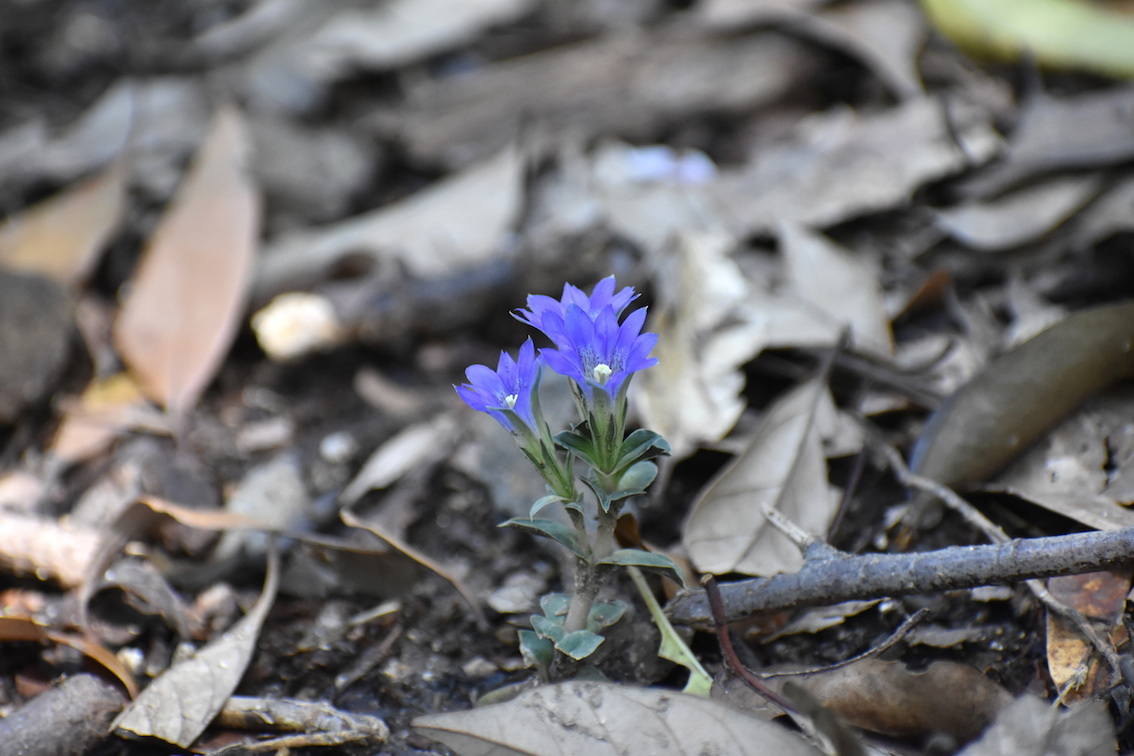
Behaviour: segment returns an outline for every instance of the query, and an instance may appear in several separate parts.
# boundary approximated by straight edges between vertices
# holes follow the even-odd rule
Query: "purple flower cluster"
[[[590,402],[596,389],[606,392],[612,400],[620,395],[624,385],[633,373],[657,364],[657,359],[648,357],[657,340],[656,334],[640,333],[646,316],[645,308],[633,311],[620,323],[619,318],[627,307],[637,296],[629,286],[616,293],[614,277],[607,277],[598,283],[590,297],[574,286],[566,283],[560,300],[538,295],[528,296],[528,310],[517,310],[516,317],[541,331],[551,339],[557,349],[541,349],[541,357],[551,369],[574,380]]]
[[[471,408],[489,413],[513,434],[528,430],[540,437],[537,395],[540,369],[543,364],[575,381],[588,403],[594,402],[596,390],[602,392],[611,401],[624,398],[624,391],[632,374],[658,363],[648,355],[658,340],[656,334],[641,332],[646,316],[645,308],[633,311],[620,323],[620,316],[637,296],[631,286],[615,292],[615,280],[612,276],[599,281],[590,297],[577,287],[565,283],[561,299],[540,295],[529,295],[526,308],[516,311],[517,318],[544,333],[554,343],[554,348],[541,348],[537,358],[530,338],[521,348],[518,361],[503,351],[496,371],[484,365],[473,365],[465,372],[469,382],[455,389]],[[516,428],[516,420],[526,425],[525,429]]]

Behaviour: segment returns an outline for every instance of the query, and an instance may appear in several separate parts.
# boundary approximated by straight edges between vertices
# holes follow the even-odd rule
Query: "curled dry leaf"
[[[807,533],[824,538],[837,509],[838,498],[828,483],[826,466],[815,416],[819,402],[830,400],[824,383],[817,377],[797,387],[770,406],[747,450],[727,465],[701,493],[684,528],[683,542],[696,567],[703,572],[763,575],[797,571],[804,563],[799,547],[782,532],[769,524],[763,508],[769,505]]]
[[[413,726],[419,732],[441,742],[464,756],[578,754],[614,756],[649,753],[659,756],[691,756],[708,753],[774,753],[780,756],[816,756],[820,753],[799,736],[778,725],[753,718],[737,710],[706,699],[660,690],[592,682],[571,682],[534,689],[506,703],[460,712],[428,715],[414,719]]]
[[[648,328],[660,336],[653,353],[659,360],[658,366],[643,373],[637,383],[634,398],[647,426],[656,430],[670,442],[674,458],[684,458],[702,442],[719,440],[733,427],[746,405],[739,395],[745,383],[741,367],[759,352],[765,340],[764,328],[737,321],[737,310],[750,294],[739,268],[729,255],[735,241],[725,234],[681,234],[659,275],[660,305],[652,314]]]
[[[917,444],[911,459],[911,469],[920,475],[954,486],[973,484],[996,472],[1090,395],[1119,380],[1134,375],[1134,302],[1129,301],[1075,313],[996,359],[952,397],[931,418]]]
[[[1112,681],[1105,664],[1079,630],[1067,619],[1047,610],[1047,662],[1052,681],[1061,692],[1061,699],[1066,702],[1082,701],[1099,695],[1111,685]],[[1053,577],[1047,581],[1047,588],[1055,598],[1100,625],[1100,634],[1109,635],[1111,643],[1120,644],[1126,635],[1121,620],[1127,596],[1131,587],[1131,575],[1129,569]],[[1064,690],[1070,683],[1070,689]]]
[[[240,322],[258,236],[260,211],[257,196],[246,174],[247,138],[237,111],[225,107],[217,115],[207,139],[195,159],[178,194],[149,241],[113,329],[116,348],[147,396],[175,415],[182,415],[193,407],[225,355]]]
[[[96,264],[99,255],[121,222],[125,206],[126,172],[122,161],[116,161],[101,173],[5,221],[0,227],[0,267],[45,275],[65,285],[74,285],[86,277]]]
[[[255,651],[261,627],[274,601],[278,586],[279,562],[277,553],[273,550],[268,561],[268,570],[263,591],[255,606],[229,630],[213,640],[194,656],[173,665],[152,682],[113,722],[112,730],[125,737],[151,737],[186,749],[196,740],[221,709],[237,687]]]

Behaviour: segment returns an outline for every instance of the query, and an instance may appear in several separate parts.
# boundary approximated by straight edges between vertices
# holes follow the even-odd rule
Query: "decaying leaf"
[[[962,743],[977,737],[1000,711],[1012,701],[1006,690],[970,666],[946,661],[933,662],[922,672],[911,672],[903,663],[867,658],[846,666],[806,675],[773,678],[773,682],[793,681],[852,725],[875,732],[901,737],[924,737],[935,732],[947,733]]]
[[[866,263],[824,236],[789,223],[784,223],[779,226],[778,234],[787,274],[792,288],[799,296],[833,321],[838,329],[849,327],[854,346],[865,351],[887,355],[893,352],[893,342],[883,292],[875,274]]]
[[[592,682],[571,682],[534,689],[508,702],[467,711],[428,715],[414,719],[413,726],[419,732],[441,742],[464,756],[574,754],[608,756],[650,753],[659,756],[690,756],[709,753],[775,753],[781,756],[815,756],[820,753],[799,736],[778,725],[754,718],[734,709],[706,699],[666,691]]]
[[[980,739],[959,752],[958,756],[1067,756],[1113,756],[1117,751],[1114,726],[1110,716],[1101,702],[1092,702],[1067,710],[1026,694],[1001,711],[992,725]]]
[[[1054,428],[1010,465],[986,490],[1005,491],[1096,529],[1112,529],[1134,526],[1134,512],[1127,507],[1134,501],[1134,429],[1128,421],[1134,414],[1134,391],[1121,386],[1087,399],[1080,408]]]
[[[1109,688],[1112,681],[1105,662],[1095,653],[1092,646],[1068,619],[1051,613],[1050,609],[1047,613],[1047,636],[1046,641],[1048,670],[1064,701],[1081,701],[1093,698]],[[1117,570],[1049,578],[1047,588],[1057,599],[1089,619],[1102,624],[1113,643],[1118,643],[1127,635],[1121,621],[1127,597],[1131,587],[1131,573],[1127,570]]]
[[[1124,302],[1075,313],[1030,340],[999,357],[945,403],[930,420],[916,446],[910,463],[917,474],[954,486],[978,483],[997,471],[1092,394],[1120,379],[1134,375],[1134,303]]]
[[[671,444],[673,456],[679,459],[689,454],[700,442],[720,440],[733,426],[746,405],[740,395],[745,380],[740,367],[758,353],[765,340],[763,330],[738,321],[737,311],[749,293],[739,268],[729,255],[734,241],[726,234],[684,234],[679,236],[659,276],[659,307],[652,312],[648,329],[659,334],[659,341],[653,352],[660,364],[642,374],[636,385],[635,402],[647,426],[664,436]]]
[[[1031,184],[1008,195],[991,201],[979,202],[975,201],[935,212],[938,222],[954,238],[971,248],[986,251],[1006,250],[1038,239],[1051,231],[1077,212],[1099,192],[1101,184],[1097,177],[1063,176],[1048,181]]]
[[[174,201],[151,238],[114,326],[115,346],[148,397],[176,416],[191,410],[226,353],[241,319],[259,228],[259,203],[245,173],[246,134],[236,111],[224,108],[217,115],[211,130]]]
[[[460,0],[398,0],[371,8],[348,8],[336,14],[309,39],[290,52],[302,59],[301,64],[315,67],[325,75],[356,71],[359,67],[372,68],[390,68],[434,55],[469,41],[485,28],[512,20],[532,8],[533,0],[493,0],[471,3]]]
[[[728,464],[700,494],[684,529],[683,542],[696,567],[703,572],[719,573],[738,572],[755,576],[797,571],[804,562],[798,546],[768,522],[762,507],[771,506],[810,535],[825,537],[839,501],[828,483],[825,460],[814,418],[817,406],[827,392],[824,383],[817,377],[797,387],[770,406],[747,450]]]
[[[0,266],[15,270],[37,273],[50,277],[65,285],[73,285],[88,275],[122,220],[126,196],[126,171],[120,159],[113,163],[101,173],[5,221],[0,227]]]
[[[521,206],[523,160],[517,148],[506,148],[491,158],[444,179],[429,188],[390,205],[329,226],[292,233],[269,244],[256,272],[255,296],[258,300],[294,287],[308,286],[348,254],[366,255],[378,262],[398,262],[416,277],[429,278],[449,274],[487,262],[502,252],[502,242]]]
[[[423,80],[407,90],[405,103],[382,118],[385,126],[401,135],[416,158],[460,167],[484,158],[523,134],[533,132],[547,138],[587,138],[597,134],[616,134],[626,138],[645,138],[656,133],[661,123],[676,122],[691,114],[748,112],[781,98],[809,74],[813,63],[803,44],[775,32],[735,35],[707,34],[682,22],[653,28],[648,35],[628,30],[487,65],[461,76]]]
[[[834,110],[801,123],[790,141],[770,146],[746,167],[725,171],[714,185],[721,201],[746,233],[768,233],[783,221],[819,228],[874,212],[905,206],[916,188],[925,183],[945,177],[968,167],[970,160],[983,161],[991,157],[998,145],[998,139],[988,124],[978,119],[950,130],[939,103],[929,96],[909,99],[892,110],[866,116],[846,110]]]
[[[145,410],[150,406],[135,382],[125,373],[117,373],[105,379],[94,378],[74,404],[65,407],[62,421],[52,440],[48,451],[57,459],[68,464],[92,458],[108,447],[125,429],[135,426],[146,416],[160,414],[155,409]]]
[[[431,461],[435,461],[448,452],[456,431],[456,422],[452,415],[442,414],[428,421],[415,424],[401,431],[373,452],[354,479],[344,489],[338,498],[345,504],[353,504],[369,491],[387,487],[407,473]]]
[[[212,641],[191,658],[174,664],[150,684],[113,722],[112,730],[124,737],[152,737],[185,749],[195,741],[221,709],[237,687],[255,651],[261,627],[274,601],[279,581],[278,555],[273,551],[268,562],[268,570],[263,591],[255,606],[231,628]]]

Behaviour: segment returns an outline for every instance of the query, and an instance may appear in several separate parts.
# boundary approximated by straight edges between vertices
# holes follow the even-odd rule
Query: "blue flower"
[[[613,276],[598,282],[590,298],[575,286],[565,285],[561,300],[535,295],[528,297],[529,310],[517,310],[517,317],[540,330],[553,341],[556,349],[541,349],[541,357],[551,369],[574,380],[590,402],[595,388],[601,389],[612,399],[620,396],[624,386],[633,373],[657,364],[657,360],[648,356],[657,341],[657,334],[640,333],[646,316],[645,308],[632,311],[621,324],[618,319],[629,303],[636,298],[633,288],[627,287],[615,294]]]
[[[540,435],[535,414],[541,361],[536,357],[533,343],[530,338],[520,348],[517,361],[502,350],[496,371],[485,365],[476,364],[469,367],[465,373],[469,383],[454,387],[462,399],[473,409],[486,412],[492,416],[514,435]],[[527,427],[517,428],[514,421],[518,421]]]

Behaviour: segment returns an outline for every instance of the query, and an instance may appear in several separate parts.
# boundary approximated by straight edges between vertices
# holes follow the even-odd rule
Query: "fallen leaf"
[[[455,419],[449,414],[442,414],[428,421],[419,423],[402,430],[373,452],[361,469],[340,494],[339,499],[345,504],[353,504],[369,491],[387,487],[407,473],[447,454],[456,433],[457,427]]]
[[[487,262],[503,252],[503,242],[521,206],[523,180],[521,155],[515,148],[507,148],[494,157],[444,179],[434,185],[393,204],[344,221],[319,228],[292,233],[269,244],[256,270],[254,299],[260,300],[294,287],[307,286],[326,275],[332,267],[348,254],[367,255],[376,261],[399,262],[414,276],[430,278],[452,273]]]
[[[41,624],[30,618],[15,616],[2,616],[0,620],[0,642],[51,642],[72,648],[98,664],[117,678],[130,697],[135,697],[138,692],[137,684],[128,667],[111,651],[89,635],[61,631]]]
[[[487,706],[469,711],[427,715],[415,719],[412,726],[420,733],[441,742],[464,756],[498,754],[592,754],[596,756],[625,756],[646,752],[658,756],[691,756],[710,753],[774,753],[784,756],[815,756],[820,753],[798,735],[778,725],[754,718],[734,709],[706,699],[661,690],[592,682],[570,682],[533,689],[506,703]]]
[[[1122,78],[1134,77],[1134,20],[1128,15],[1109,9],[1105,6],[1071,0],[922,0],[921,5],[938,30],[960,47],[982,57],[1003,60],[1017,60],[1026,53],[1042,66],[1085,71]]]
[[[1110,756],[1118,752],[1114,724],[1103,703],[1093,702],[1077,706],[1069,711],[1029,695],[1024,695],[1000,712],[993,723],[980,739],[959,752],[957,756],[1003,756],[1008,753],[1017,756]]]
[[[892,109],[875,114],[858,114],[846,109],[834,109],[800,123],[789,141],[769,145],[745,167],[724,171],[713,188],[745,234],[770,233],[783,221],[818,228],[868,214],[907,206],[914,191],[927,182],[939,180],[992,157],[1000,141],[989,125],[978,118],[949,127],[937,99],[928,96],[912,98]]]
[[[865,262],[823,235],[812,232],[800,226],[784,222],[778,229],[780,248],[785,260],[786,273],[792,289],[802,298],[833,321],[838,329],[849,327],[854,347],[870,352],[888,355],[893,352],[893,342],[883,292],[875,273]]]
[[[952,208],[935,210],[936,220],[953,238],[971,248],[983,251],[997,251],[1010,249],[1040,239],[1071,217],[1099,193],[1102,185],[1096,176],[1062,176],[1043,182],[1032,183],[1008,195],[989,201],[972,201]]]
[[[1092,699],[1110,687],[1112,682],[1108,667],[1071,621],[1048,610],[1046,628],[1047,665],[1052,681],[1060,692],[1062,700],[1072,702]],[[1121,620],[1131,585],[1131,574],[1127,569],[1055,577],[1047,580],[1047,588],[1055,598],[1098,625],[1101,634],[1110,636],[1110,643],[1120,643],[1127,635]]]
[[[47,451],[56,459],[71,464],[94,457],[107,448],[124,430],[139,425],[138,421],[148,414],[158,414],[156,410],[147,413],[146,408],[150,406],[135,382],[125,373],[117,373],[107,378],[94,378],[74,403],[65,405],[61,423]]]
[[[684,528],[683,542],[695,566],[702,572],[765,575],[796,571],[804,564],[799,546],[768,522],[762,507],[771,506],[807,533],[824,538],[837,509],[839,499],[828,483],[826,465],[813,415],[827,388],[817,377],[795,388],[768,408],[746,451],[734,459],[703,489]]]
[[[273,550],[268,561],[268,569],[263,591],[255,606],[231,628],[213,640],[191,658],[174,664],[153,681],[111,724],[112,731],[123,737],[150,737],[187,749],[203,732],[238,686],[255,651],[261,627],[274,601],[278,586],[279,564],[278,554]]]
[[[969,666],[947,661],[934,662],[922,672],[912,672],[903,663],[867,658],[845,666],[804,675],[774,678],[770,682],[795,682],[853,726],[897,737],[924,737],[935,732],[945,732],[962,743],[978,736],[1000,711],[1011,702],[1011,696],[1006,690]]]
[[[52,278],[65,286],[72,287],[87,277],[97,262],[98,257],[117,229],[123,218],[126,195],[126,172],[120,159],[113,163],[100,174],[62,192],[6,220],[0,227],[0,265],[9,269],[41,274]]]
[[[825,4],[826,0],[707,0],[695,6],[695,18],[710,27],[728,29],[751,25],[781,21],[787,18],[797,17],[814,11]]]
[[[988,364],[976,377],[956,393],[932,416],[916,445],[910,463],[912,471],[951,486],[971,485],[987,479],[1077,407],[1084,399],[1112,383],[1134,374],[1134,302],[1121,302],[1075,313]]]
[[[529,11],[534,4],[534,0],[482,0],[473,4],[461,0],[395,0],[374,8],[351,8],[336,14],[307,41],[295,46],[291,54],[300,57],[302,65],[315,67],[327,77],[356,72],[359,68],[380,69],[393,68],[432,56],[471,41],[486,28],[511,21]]]
[[[487,65],[463,75],[424,80],[407,88],[405,103],[376,119],[381,130],[396,132],[417,160],[460,167],[481,160],[527,132],[552,140],[611,134],[627,139],[654,139],[660,127],[711,113],[749,113],[790,93],[813,70],[814,60],[804,44],[776,32],[731,35],[706,33],[679,22],[610,34]]]
[[[234,337],[243,312],[247,284],[256,249],[260,215],[256,195],[245,174],[246,134],[236,110],[221,109],[179,192],[150,239],[113,329],[116,348],[147,396],[177,417],[191,410],[216,371]]]
[[[720,440],[733,426],[747,405],[740,395],[745,381],[741,367],[759,352],[765,342],[763,330],[738,321],[737,312],[749,293],[740,269],[730,255],[734,245],[732,238],[722,233],[682,234],[678,237],[662,263],[658,284],[658,306],[652,310],[647,328],[660,337],[652,354],[660,361],[656,367],[643,373],[632,389],[632,397],[645,424],[669,440],[674,458],[681,459],[703,442]]]
[[[1041,92],[1028,99],[1023,108],[1004,155],[998,161],[961,182],[961,191],[967,196],[987,197],[1028,181],[1037,175],[1059,170],[1108,167],[1126,162],[1134,155],[1134,136],[1129,127],[1134,111],[1134,86],[1125,84],[1082,94],[1060,97]]]

